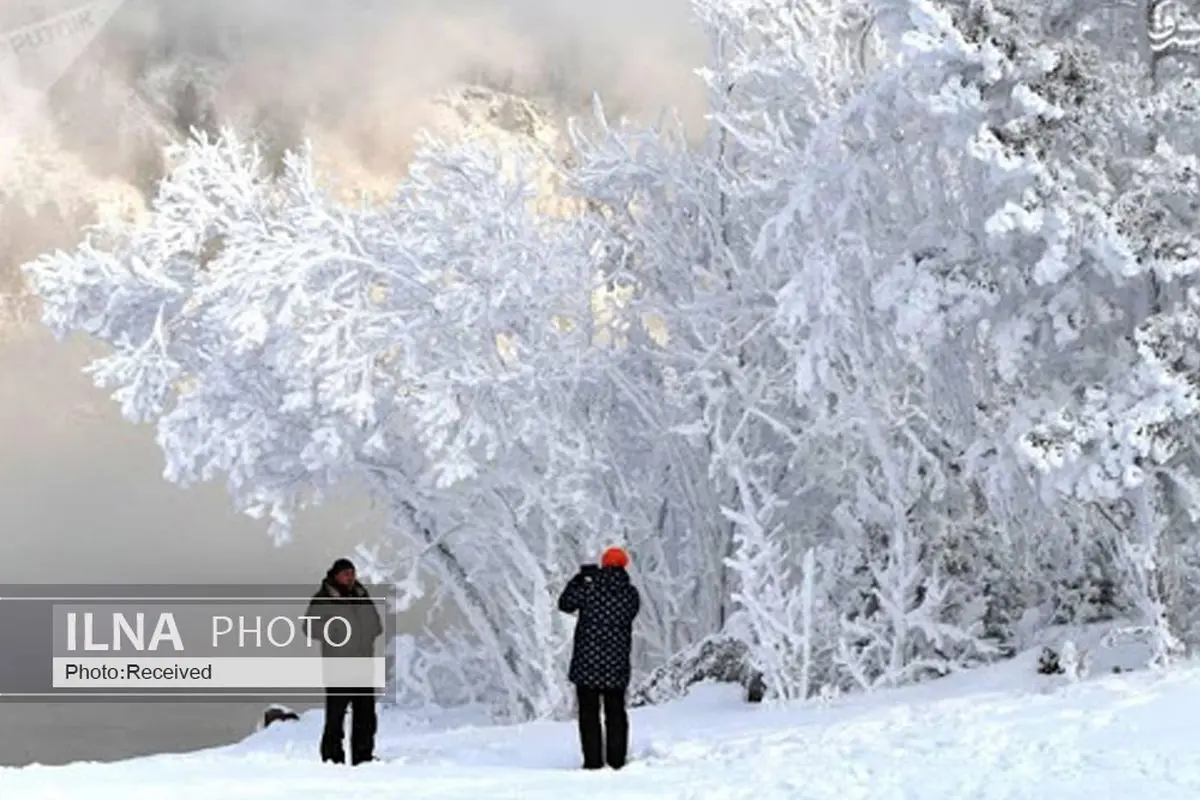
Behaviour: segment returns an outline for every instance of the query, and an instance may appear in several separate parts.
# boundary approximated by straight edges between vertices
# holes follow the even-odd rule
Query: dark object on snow
[[[1045,647],[1039,657],[1037,670],[1038,674],[1046,675],[1065,674],[1065,671],[1061,665],[1058,653],[1048,647]]]
[[[558,608],[565,613],[578,613],[568,679],[573,683],[586,688],[604,690],[627,689],[631,678],[632,625],[640,609],[640,596],[624,568],[611,566],[593,570],[582,570],[569,581],[558,601]]]
[[[276,722],[291,721],[299,721],[299,715],[292,710],[280,707],[272,706],[265,710],[263,718],[263,727],[265,728]]]
[[[353,564],[348,559],[338,559],[330,568],[308,607],[306,614],[317,619],[310,632],[310,637],[320,637],[323,657],[334,659],[348,657],[374,657],[374,642],[383,632],[382,620],[366,589],[357,581]],[[377,727],[375,687],[354,687],[326,686],[324,724],[320,747],[321,759],[326,762],[345,763],[345,718],[348,710],[351,715],[350,746],[351,763],[355,765],[374,760],[375,738]],[[324,618],[338,616],[350,621],[351,633],[348,640],[342,647],[335,647],[323,638]]]
[[[746,701],[750,703],[760,703],[763,701],[766,691],[765,681],[761,673],[757,672],[752,672],[745,686],[746,694]]]
[[[577,688],[579,734],[585,769],[599,769],[605,764],[618,769],[624,766],[627,755],[629,730],[625,699],[631,675],[632,626],[640,610],[640,596],[623,566],[610,565],[598,569],[586,567],[570,580],[559,598],[558,607],[563,613],[578,613],[568,678]],[[604,714],[603,727],[600,719],[602,706]]]
[[[629,728],[624,689],[600,690],[577,687],[577,702],[579,735],[584,758],[583,769],[601,769],[605,764],[614,769],[624,768],[627,757]],[[604,719],[602,728],[601,719],[602,707]]]
[[[718,634],[704,639],[688,649],[677,654],[652,672],[631,695],[631,707],[660,704],[679,698],[694,684],[707,681],[743,686],[747,702],[757,703],[763,700],[765,693],[765,684],[761,674],[750,666],[749,649],[745,642],[728,635]]]

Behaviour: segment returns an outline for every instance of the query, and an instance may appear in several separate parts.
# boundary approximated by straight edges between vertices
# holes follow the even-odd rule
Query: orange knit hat
[[[618,547],[610,547],[603,552],[601,559],[601,564],[605,567],[615,567],[626,568],[629,563],[629,557],[626,551]]]

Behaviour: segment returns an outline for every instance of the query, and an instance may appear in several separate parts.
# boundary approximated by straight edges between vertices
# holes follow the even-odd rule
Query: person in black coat
[[[337,658],[373,658],[375,641],[383,632],[382,619],[368,592],[357,579],[354,564],[342,557],[334,562],[312,599],[306,613],[317,622],[309,631],[310,640],[320,639],[323,658],[329,659],[329,675],[338,675]],[[345,720],[348,709],[351,714],[350,744],[352,765],[373,761],[377,723],[375,688],[368,686],[341,686],[342,680],[335,680],[335,685],[326,685],[324,726],[320,746],[321,761],[342,764],[346,761],[344,752]],[[324,622],[333,617],[343,617],[349,622],[351,633],[347,641],[338,648],[322,636]],[[340,639],[342,633],[340,627],[336,636]]]
[[[618,547],[604,551],[600,566],[586,565],[568,582],[557,603],[561,612],[578,614],[568,678],[576,687],[578,703],[578,724],[585,769],[600,769],[606,764],[615,769],[623,768],[627,757],[629,734],[626,694],[631,678],[632,627],[640,609],[640,597],[626,570],[629,560],[627,553]],[[603,731],[600,716],[602,705],[604,713]]]

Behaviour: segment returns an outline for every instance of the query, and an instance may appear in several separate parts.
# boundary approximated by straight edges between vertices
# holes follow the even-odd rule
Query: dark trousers
[[[326,692],[324,726],[320,747],[322,761],[341,763],[346,761],[344,746],[345,731],[344,727],[347,710],[351,712],[350,741],[351,764],[358,764],[373,759],[377,720],[374,688],[330,689]]]
[[[625,764],[628,750],[629,728],[624,689],[602,690],[577,687],[578,723],[585,769],[600,769],[606,764],[615,769],[621,769]],[[603,729],[601,723],[601,706],[603,706],[604,720]]]

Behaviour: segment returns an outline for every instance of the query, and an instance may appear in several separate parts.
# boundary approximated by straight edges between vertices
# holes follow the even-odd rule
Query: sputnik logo
[[[47,92],[60,80],[107,24],[124,0],[91,0],[20,27],[0,29],[0,137],[12,139],[29,133],[29,124],[40,111]],[[4,147],[0,145],[0,159],[4,158]]]

